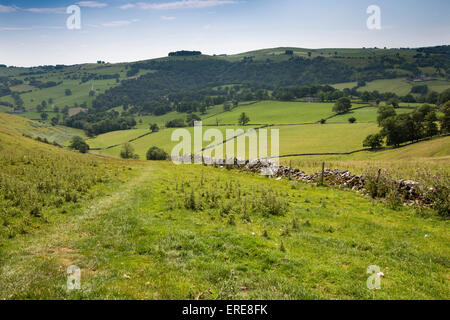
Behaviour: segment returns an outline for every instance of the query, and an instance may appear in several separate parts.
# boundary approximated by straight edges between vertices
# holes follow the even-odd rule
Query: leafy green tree
[[[40,115],[41,119],[43,120],[47,120],[48,118],[48,114],[46,112],[42,112]]]
[[[201,118],[197,115],[193,113],[189,114],[188,114],[186,119],[187,125],[192,127],[193,125],[194,127],[194,122],[197,121],[201,121]]]
[[[65,91],[65,95],[68,96],[72,95],[72,93],[71,89],[66,89]]]
[[[239,118],[238,120],[239,124],[244,126],[248,124],[250,120],[248,116],[244,113],[242,113]]]
[[[383,143],[383,136],[382,138],[381,134],[378,133],[376,134],[372,134],[367,136],[363,143],[363,147],[368,147],[372,149],[376,149],[381,147]]]
[[[438,103],[439,97],[439,93],[435,92],[437,91],[433,91],[429,93],[428,93],[425,100],[426,100],[427,103],[436,104]]]
[[[80,137],[78,136],[76,136],[72,138],[71,143],[69,147],[73,149],[77,150],[81,153],[87,153],[89,149],[89,145]]]
[[[361,99],[365,102],[367,102],[372,99],[372,96],[370,92],[366,91],[364,91],[361,96]]]
[[[154,123],[150,125],[150,131],[153,132],[158,132],[159,130],[159,126],[155,123]]]
[[[166,160],[168,156],[168,155],[164,150],[159,148],[155,146],[153,146],[147,151],[146,156],[147,160]]]
[[[225,102],[223,106],[223,110],[226,112],[230,111],[231,109],[231,104],[229,102]]]
[[[51,120],[51,122],[52,126],[56,126],[57,125],[59,121],[58,117],[53,117]]]
[[[405,137],[406,129],[401,122],[397,117],[391,117],[384,119],[381,124],[382,128],[381,135],[386,137],[386,141],[387,145],[399,146],[402,143],[408,141]]]
[[[350,109],[352,105],[350,99],[346,97],[341,97],[343,98],[338,99],[332,110],[334,112],[339,113],[337,114],[347,113]]]
[[[348,119],[349,123],[355,123],[356,122],[356,118],[355,117],[351,117]]]
[[[419,112],[420,113],[422,117],[421,120],[423,121],[428,113],[432,112],[433,110],[433,109],[430,105],[426,104],[423,104],[423,105],[418,108],[417,107],[417,112]]]
[[[432,137],[438,134],[439,132],[437,124],[437,116],[435,112],[434,111],[430,111],[425,117],[424,122],[425,136],[430,137]]]
[[[255,96],[256,100],[260,101],[263,100],[268,99],[268,95],[267,91],[263,89],[259,89],[255,94]]]
[[[233,103],[233,108],[237,108],[239,106],[239,102],[236,98],[234,101],[233,99],[232,105]]]
[[[207,108],[205,104],[204,103],[201,105],[199,110],[202,115],[205,115],[206,113]]]
[[[443,106],[441,110],[444,114],[442,118],[440,120],[441,131],[444,133],[450,133],[450,101]]]
[[[417,86],[413,86],[411,90],[411,93],[415,94],[419,94],[423,95],[427,94],[429,89],[427,85],[415,85]]]
[[[396,112],[393,107],[389,106],[380,106],[378,109],[378,114],[377,121],[380,126],[381,124],[381,122],[385,119],[386,119],[390,117],[394,117],[396,116]]]
[[[444,104],[448,101],[450,101],[450,89],[448,89],[444,91],[439,95],[438,103],[440,104]]]
[[[121,158],[126,159],[138,159],[138,155],[134,154],[134,148],[131,144],[127,142],[128,143],[123,144],[120,154]]]
[[[167,122],[166,123],[166,128],[176,128],[185,127],[186,125],[185,121],[183,119],[179,118],[180,119],[174,119]]]
[[[395,108],[398,108],[399,106],[399,102],[398,98],[394,98],[396,97],[389,99],[387,103],[387,105],[391,105]]]

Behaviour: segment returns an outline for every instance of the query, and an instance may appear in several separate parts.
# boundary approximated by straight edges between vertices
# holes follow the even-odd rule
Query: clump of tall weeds
[[[446,219],[450,218],[450,177],[449,173],[443,170],[436,174],[431,173],[431,171],[427,170],[418,170],[417,177],[421,184],[420,188],[422,193],[424,197],[430,201],[433,208],[442,217],[446,218]]]

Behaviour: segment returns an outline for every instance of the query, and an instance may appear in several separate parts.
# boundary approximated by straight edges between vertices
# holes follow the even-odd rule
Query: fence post
[[[377,197],[378,195],[378,186],[381,173],[382,169],[380,168],[379,167],[376,180],[375,189],[375,193],[373,198]]]
[[[289,180],[291,180],[291,176],[292,166],[292,160],[290,160],[289,165],[289,171],[288,176]]]
[[[324,173],[325,167],[325,163],[323,160],[322,164],[321,179],[321,184],[323,187],[324,183]]]

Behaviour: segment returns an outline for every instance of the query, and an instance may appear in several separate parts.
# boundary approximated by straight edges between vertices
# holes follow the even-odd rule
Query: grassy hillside
[[[281,163],[287,165],[291,165],[310,173],[321,171],[322,161],[325,161],[326,167],[334,169],[345,169],[357,174],[361,174],[371,169],[375,169],[382,168],[398,179],[410,179],[420,181],[421,179],[420,171],[429,171],[438,176],[445,172],[450,173],[450,137],[441,137],[428,141],[424,141],[396,149],[373,152],[368,151],[357,153],[351,155],[290,157],[281,159]]]
[[[73,136],[77,136],[85,137],[84,131],[63,126],[52,126],[47,123],[29,120],[23,117],[2,113],[0,113],[0,124],[3,129],[12,131],[16,134],[24,134],[36,138],[38,137],[45,138],[50,142],[55,142],[62,145],[66,145]]]
[[[25,234],[47,222],[51,214],[62,213],[72,206],[89,197],[93,187],[106,181],[118,173],[119,167],[109,162],[107,167],[104,162],[94,157],[87,155],[82,155],[23,137],[17,130],[25,130],[34,123],[15,116],[0,114],[0,165],[2,169],[0,173],[0,248],[5,239],[14,237],[18,234]]]
[[[316,186],[294,181],[269,179],[260,175],[197,165],[175,165],[170,162],[126,161],[83,155],[25,138],[18,132],[33,122],[14,116],[0,114],[0,166],[0,295],[1,299],[310,299],[444,299],[449,296],[448,271],[450,256],[448,221],[437,217],[433,211],[406,207],[393,208],[350,191]],[[71,265],[80,266],[82,274],[82,290],[69,292],[64,288],[67,280],[66,268]],[[382,290],[373,291],[366,288],[367,268],[376,264],[385,275],[381,281]],[[428,142],[436,149],[448,144],[448,138]],[[421,153],[421,146],[409,146]],[[158,141],[170,131],[163,130]],[[430,152],[429,156],[446,154]],[[157,142],[148,140],[145,145]]]
[[[387,92],[393,92],[400,96],[404,96],[410,93],[413,86],[420,85],[427,85],[430,91],[435,91],[440,93],[449,88],[450,88],[450,81],[442,80],[436,80],[416,83],[409,81],[405,78],[398,78],[394,79],[388,79],[376,80],[367,82],[365,86],[357,88],[359,92],[368,91],[374,91],[376,90],[382,93]],[[344,83],[332,85],[337,89],[352,88],[358,84],[355,82],[350,82],[348,83]]]
[[[449,63],[448,56],[432,52],[424,56],[421,49],[408,50],[363,48],[341,49],[272,48],[226,56],[169,57],[135,62],[114,64],[81,64],[83,65],[24,68],[0,68],[0,83],[11,91],[19,94],[27,111],[33,111],[42,100],[54,99],[46,110],[51,111],[53,105],[61,108],[85,103],[90,107],[94,100],[108,89],[131,84],[133,93],[129,95],[129,100],[143,104],[147,100],[157,99],[179,91],[192,89],[193,83],[181,74],[192,67],[199,76],[194,82],[201,81],[201,85],[194,88],[199,95],[201,90],[221,86],[245,84],[256,89],[262,87],[272,90],[280,86],[306,84],[332,84],[338,81],[349,81],[349,83],[337,84],[337,88],[354,87],[356,79],[369,81],[367,86],[359,90],[393,91],[399,95],[407,94],[413,85],[406,82],[405,77],[413,75],[413,71],[442,79],[425,83],[433,90],[440,92],[449,87],[447,71]],[[103,107],[118,107],[110,103],[123,97],[124,93],[119,90],[112,100],[108,101]],[[10,93],[0,97],[0,101],[17,104]],[[9,107],[0,106],[0,111],[10,111]],[[71,89],[72,95],[66,95],[65,89]],[[173,77],[172,70],[181,77]],[[151,85],[140,86],[151,80]],[[45,87],[49,82],[53,82],[53,86]],[[435,67],[438,63],[440,67],[439,72]],[[193,76],[193,72],[188,72],[187,76]],[[95,96],[89,94],[93,88]],[[292,50],[292,54],[285,53]]]
[[[153,162],[137,167],[128,183],[103,188],[105,195],[86,202],[62,215],[52,215],[41,229],[9,241],[4,247],[0,268],[0,298],[95,299],[313,299],[444,299],[450,294],[447,279],[450,255],[448,223],[431,216],[425,218],[416,214],[413,208],[401,208],[396,211],[352,192],[318,187],[286,181],[277,181],[256,175],[199,166],[176,166],[167,162]],[[69,292],[64,290],[68,265],[78,265],[82,271],[82,290]],[[366,268],[377,264],[385,275],[381,282],[382,290],[373,291],[366,288]]]
[[[348,123],[348,119],[351,117],[355,118],[357,123],[360,122],[376,122],[378,109],[377,107],[372,107],[367,107],[359,108],[346,113],[347,114],[338,115],[328,120],[329,123],[342,122]],[[397,114],[412,112],[412,108],[399,108],[395,110]]]

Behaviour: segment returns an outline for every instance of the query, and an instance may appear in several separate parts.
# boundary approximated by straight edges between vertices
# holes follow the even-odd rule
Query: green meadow
[[[348,119],[352,117],[356,118],[356,122],[376,122],[378,109],[377,107],[368,106],[358,109],[352,110],[346,114],[338,115],[328,120],[329,123],[344,122],[348,123]],[[413,111],[409,108],[399,108],[395,110],[397,114],[406,113]]]
[[[405,78],[396,78],[394,79],[388,79],[376,80],[367,82],[365,86],[358,88],[358,91],[362,92],[365,91],[374,91],[376,90],[382,93],[385,92],[394,92],[398,95],[405,95],[409,94],[413,86],[418,85],[427,85],[430,91],[442,92],[450,87],[450,81],[442,80],[437,80],[422,82],[417,82],[417,83],[409,81]],[[349,83],[334,84],[333,87],[337,89],[343,90],[345,87],[350,89],[356,86],[358,84],[355,82],[347,82]]]
[[[24,102],[25,108],[34,110],[36,106],[44,100],[53,99],[53,104],[61,108],[68,106],[72,106],[76,103],[80,105],[85,101],[90,106],[95,97],[90,97],[89,94],[92,88],[98,94],[115,85],[115,79],[110,79],[108,80],[93,80],[80,84],[78,80],[66,80],[61,84],[54,87],[43,89],[35,89],[31,92],[22,94],[21,96]],[[71,96],[65,94],[66,89],[70,89],[72,92]]]
[[[169,154],[171,154],[172,149],[182,141],[172,141],[172,134],[176,129],[163,129],[161,131],[147,135],[141,138],[131,142],[136,154],[139,155],[140,159],[145,159],[148,149],[153,146],[156,146],[164,150]],[[107,145],[102,141],[109,141],[110,144],[113,141],[122,144],[149,131],[139,129],[135,130],[132,130],[133,135],[127,135],[129,131],[120,131],[116,132],[116,136],[113,134],[107,134],[105,140],[102,135],[92,140],[86,141],[92,146],[99,146],[103,148]],[[224,140],[226,137],[226,130],[234,130],[241,129],[245,131],[251,129],[251,127],[227,126],[222,127],[203,127],[203,133],[209,129],[218,129],[221,133]],[[115,147],[104,150],[100,150],[102,154],[106,154],[118,157],[123,146],[121,145]],[[182,128],[182,130],[187,130],[191,138],[190,142],[192,153],[194,146],[194,131],[193,126],[189,128]],[[204,141],[202,147],[204,148],[210,145],[213,141]],[[224,155],[225,155],[225,145],[220,146]],[[220,144],[224,141],[222,140],[215,142]],[[190,153],[185,151],[184,151],[184,153]]]
[[[311,123],[316,122],[333,114],[332,111],[333,103],[316,103],[294,102],[263,101],[250,105],[242,106],[204,120],[204,124],[215,125],[218,119],[219,124],[238,124],[238,120],[241,113],[245,112],[250,119],[249,124],[288,124]]]

